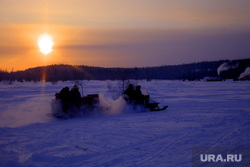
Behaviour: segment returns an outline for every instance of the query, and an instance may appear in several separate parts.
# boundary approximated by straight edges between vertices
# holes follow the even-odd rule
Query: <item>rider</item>
[[[79,87],[76,85],[74,85],[72,89],[70,91],[71,100],[73,101],[77,101],[81,99],[81,95],[79,91]]]
[[[144,96],[141,91],[141,86],[139,85],[136,86],[135,95],[135,103],[138,104],[144,104],[145,97]]]
[[[60,92],[58,96],[58,94],[56,94],[56,97],[62,100],[62,102],[69,102],[70,100],[70,94],[69,87],[67,87],[63,88]]]
[[[128,88],[122,93],[128,96],[128,100],[134,100],[135,98],[135,92],[133,84],[129,84]]]

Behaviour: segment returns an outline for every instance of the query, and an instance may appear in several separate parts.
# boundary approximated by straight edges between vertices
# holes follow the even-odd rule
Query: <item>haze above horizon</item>
[[[104,1],[100,0],[92,1],[83,1],[77,0],[73,2],[69,0],[40,1],[22,0],[24,1],[12,0],[13,1],[1,0],[0,5],[0,69],[15,70],[23,70],[31,67],[42,66],[53,64],[66,64],[83,65],[107,67],[137,67],[179,64],[206,61],[210,61],[226,59],[239,59],[250,58],[250,18],[250,1],[246,0],[222,0],[218,1],[214,0],[206,0],[202,1],[196,0],[180,0],[176,1],[166,0],[159,0],[129,1],[116,0]],[[51,35],[54,42],[53,51],[45,56],[39,50],[37,43],[39,36],[45,33]]]

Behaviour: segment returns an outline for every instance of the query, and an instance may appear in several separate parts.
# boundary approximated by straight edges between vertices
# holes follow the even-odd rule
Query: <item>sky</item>
[[[91,66],[114,67],[144,67],[149,66],[172,65],[205,61],[210,61],[227,59],[231,60],[238,59],[250,58],[250,0],[151,0],[91,0],[87,1],[83,0],[47,0],[42,1],[34,0],[0,0],[0,70],[14,71],[27,69],[33,67],[54,64],[87,65]],[[45,55],[40,52],[37,41],[40,35],[45,33],[49,34],[53,39],[54,44],[51,53]]]

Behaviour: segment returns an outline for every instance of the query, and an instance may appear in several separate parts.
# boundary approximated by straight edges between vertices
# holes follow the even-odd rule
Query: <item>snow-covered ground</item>
[[[137,81],[143,88],[147,88],[153,99],[169,106],[167,110],[158,112],[143,112],[133,111],[120,99],[116,100],[113,98],[118,98],[117,91],[119,89],[117,85],[118,81],[81,81],[84,89],[84,95],[100,93],[103,101],[110,105],[115,106],[109,114],[89,117],[83,117],[64,120],[57,120],[47,115],[51,112],[50,101],[53,97],[55,92],[66,86],[72,87],[75,82],[60,82],[56,84],[46,83],[21,83],[15,82],[11,84],[0,82],[0,166],[192,166],[192,148],[197,147],[250,147],[250,82],[235,82],[231,81],[219,82],[202,82],[162,81]],[[111,92],[111,88],[116,89]]]

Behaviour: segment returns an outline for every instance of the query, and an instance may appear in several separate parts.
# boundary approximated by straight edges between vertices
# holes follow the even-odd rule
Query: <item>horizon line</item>
[[[125,69],[142,68],[152,68],[156,67],[171,66],[175,66],[186,65],[200,63],[208,62],[212,62],[229,61],[236,61],[245,60],[249,60],[250,58],[242,58],[238,59],[223,59],[219,60],[201,61],[189,63],[175,64],[170,65],[169,63],[169,65],[165,64],[160,65],[148,66],[144,66],[138,67],[140,66],[128,67],[107,67],[91,65],[77,65],[60,63],[56,64],[43,65],[34,67],[27,68],[23,70],[18,70],[14,71],[14,69],[13,67],[11,71],[5,70],[0,69],[0,72],[5,72],[9,73],[13,72],[20,72],[36,68],[39,68],[53,66],[57,66],[61,65],[68,66],[73,66],[71,67],[75,66],[79,67],[81,66],[97,68],[107,68],[105,69],[111,68],[109,69],[118,68]]]

